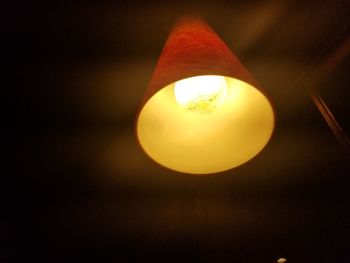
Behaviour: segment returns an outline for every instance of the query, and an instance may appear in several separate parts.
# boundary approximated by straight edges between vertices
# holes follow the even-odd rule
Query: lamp
[[[224,171],[238,166],[248,161],[260,152],[270,139],[274,126],[274,111],[269,101],[262,91],[259,85],[219,37],[206,23],[196,18],[184,18],[178,22],[172,30],[165,44],[141,104],[136,123],[136,131],[139,142],[146,153],[155,161],[165,167],[181,172],[193,174],[206,174]]]

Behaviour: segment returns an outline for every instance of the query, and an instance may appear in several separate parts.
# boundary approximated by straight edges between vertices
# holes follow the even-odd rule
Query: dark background
[[[1,124],[3,161],[2,172],[1,246],[0,262],[9,262],[275,262],[281,256],[291,262],[350,262],[349,157],[347,145],[337,139],[312,101],[308,89],[319,93],[347,135],[349,131],[350,103],[349,44],[350,28],[350,1],[212,1],[68,1],[2,1],[1,6],[1,35],[3,75]],[[269,94],[276,108],[277,118],[276,130],[270,143],[257,157],[241,167],[217,175],[195,176],[177,173],[158,166],[145,155],[137,144],[134,133],[134,121],[138,106],[170,29],[177,19],[186,14],[197,14],[211,25]]]

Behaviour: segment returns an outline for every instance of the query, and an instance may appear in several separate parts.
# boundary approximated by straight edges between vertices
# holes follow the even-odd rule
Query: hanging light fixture
[[[156,162],[170,169],[191,174],[206,174],[224,171],[238,166],[248,161],[260,152],[270,139],[274,126],[274,113],[271,105],[258,84],[215,32],[204,22],[195,18],[186,18],[177,23],[169,35],[155,69],[149,85],[144,96],[137,119],[136,128],[137,136],[140,144],[146,153]]]

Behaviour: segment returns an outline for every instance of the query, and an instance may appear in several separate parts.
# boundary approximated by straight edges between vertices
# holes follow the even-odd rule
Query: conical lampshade
[[[206,174],[224,171],[238,166],[246,162],[258,154],[264,147],[270,139],[274,126],[274,113],[271,105],[258,84],[215,32],[205,23],[198,19],[188,18],[177,23],[171,32],[166,42],[155,69],[149,85],[146,91],[137,117],[136,128],[137,136],[140,144],[146,153],[156,162],[168,168],[181,172],[193,174]]]

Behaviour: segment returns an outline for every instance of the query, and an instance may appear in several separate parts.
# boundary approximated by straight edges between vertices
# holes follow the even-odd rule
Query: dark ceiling
[[[4,91],[2,130],[4,141],[4,200],[1,262],[253,262],[275,262],[281,256],[292,262],[350,262],[349,158],[346,137],[350,130],[350,74],[350,1],[212,1],[119,1],[74,2],[52,1],[2,2],[2,50],[6,87]],[[199,15],[210,24],[270,95],[277,112],[277,126],[271,142],[257,157],[241,167],[217,175],[195,176],[177,173],[158,166],[145,155],[137,144],[134,133],[134,121],[138,106],[170,29],[177,19],[186,14]],[[329,126],[315,104],[317,99],[327,105],[344,131],[334,130],[334,119]]]

